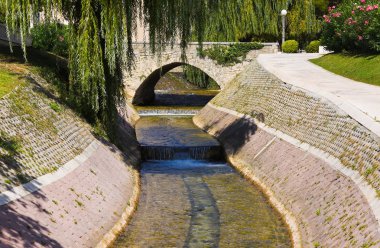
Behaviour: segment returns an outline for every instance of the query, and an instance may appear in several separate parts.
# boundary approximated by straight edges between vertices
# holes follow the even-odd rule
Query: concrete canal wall
[[[233,165],[262,187],[270,197],[275,206],[283,213],[293,232],[295,246],[314,247],[376,247],[380,246],[379,216],[380,207],[378,195],[380,187],[379,173],[380,149],[379,138],[331,103],[315,95],[283,83],[263,69],[257,62],[253,61],[246,70],[235,79],[194,118],[196,124],[219,139],[225,147],[228,156]]]

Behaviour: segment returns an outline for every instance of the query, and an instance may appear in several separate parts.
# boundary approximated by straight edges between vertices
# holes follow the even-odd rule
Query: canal
[[[193,124],[192,115],[201,107],[196,104],[186,105],[189,98],[193,104],[200,98],[199,105],[203,105],[215,95],[216,91],[208,92],[193,89],[169,94],[178,96],[170,99],[185,99],[185,105],[177,104],[163,98],[167,91],[157,98],[161,104],[149,107],[143,107],[138,110],[144,114],[136,126],[136,134],[141,146],[144,161],[141,166],[141,193],[138,207],[130,223],[114,243],[112,247],[287,247],[292,247],[288,229],[278,212],[274,210],[260,189],[246,180],[225,161],[223,150],[218,141],[201,130]],[[160,106],[163,102],[169,106]],[[205,96],[209,96],[207,101]]]

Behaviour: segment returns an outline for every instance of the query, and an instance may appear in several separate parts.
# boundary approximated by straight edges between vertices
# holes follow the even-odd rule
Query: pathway
[[[260,54],[257,61],[267,70],[283,81],[311,92],[315,93],[328,99],[338,106],[348,114],[380,137],[380,87],[375,86],[355,81],[332,73],[308,61],[310,59],[316,58],[322,55],[318,54]]]

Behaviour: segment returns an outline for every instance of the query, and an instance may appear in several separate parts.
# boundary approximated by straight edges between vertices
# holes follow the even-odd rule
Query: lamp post
[[[283,9],[281,12],[282,20],[282,45],[285,41],[285,28],[286,20],[287,10]]]

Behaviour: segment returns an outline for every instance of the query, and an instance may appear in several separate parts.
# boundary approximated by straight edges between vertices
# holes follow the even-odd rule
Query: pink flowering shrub
[[[343,51],[341,50],[360,52],[380,52],[380,0],[355,0],[351,1],[346,1],[338,6],[333,6],[329,8],[329,13],[323,16],[323,24],[321,42],[324,45],[330,50],[338,52]]]

